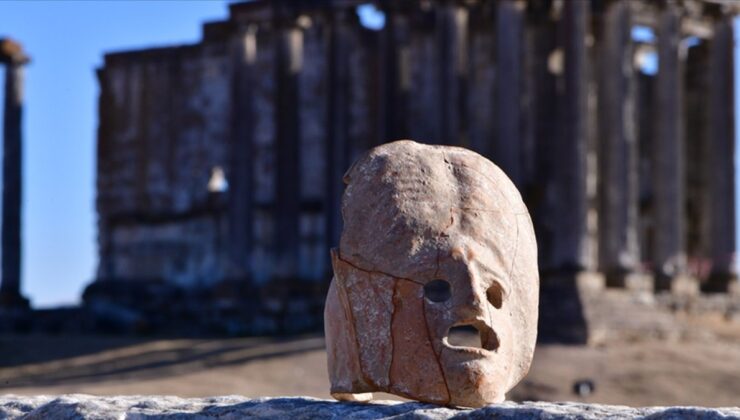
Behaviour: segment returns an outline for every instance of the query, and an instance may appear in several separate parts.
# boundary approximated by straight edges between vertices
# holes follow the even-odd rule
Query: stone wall
[[[246,418],[268,419],[281,418],[303,419],[322,418],[360,419],[441,419],[460,418],[483,419],[602,419],[609,418],[630,419],[635,418],[668,419],[690,418],[713,419],[740,418],[740,408],[666,407],[654,407],[638,408],[567,402],[563,403],[533,402],[515,403],[509,402],[472,410],[448,408],[413,402],[406,403],[383,401],[366,404],[343,403],[304,397],[287,397],[248,399],[236,396],[188,399],[164,396],[121,396],[101,397],[85,395],[43,396],[26,397],[9,395],[0,397],[0,419],[38,418],[73,419],[196,419],[225,418],[229,419]]]
[[[188,284],[207,283],[223,277],[219,242],[221,203],[216,202],[207,188],[214,169],[229,170],[230,98],[230,66],[224,45],[201,44],[196,46],[151,50],[107,56],[105,71],[98,72],[101,89],[96,205],[99,217],[100,262],[97,277],[101,279],[124,277],[128,280],[167,280]]]

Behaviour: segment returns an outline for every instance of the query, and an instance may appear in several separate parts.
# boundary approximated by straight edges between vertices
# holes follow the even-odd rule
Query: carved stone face
[[[355,163],[345,176],[346,187],[342,208],[344,227],[339,248],[332,251],[334,276],[326,302],[325,323],[331,391],[337,399],[362,399],[358,394],[381,391],[427,402],[472,407],[503,401],[506,393],[528,372],[536,339],[539,285],[535,236],[529,215],[516,188],[499,168],[476,153],[457,147],[423,145],[410,141],[399,141],[375,148]],[[479,334],[481,347],[458,345],[449,341],[450,329],[465,326]]]

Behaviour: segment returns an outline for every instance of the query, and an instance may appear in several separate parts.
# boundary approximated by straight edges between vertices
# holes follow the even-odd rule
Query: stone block
[[[8,395],[0,397],[0,418],[9,420],[24,418],[87,419],[211,419],[236,419],[241,418],[264,419],[287,418],[300,419],[321,418],[368,419],[409,418],[420,419],[480,418],[513,419],[581,419],[585,420],[609,418],[632,419],[648,417],[654,419],[700,418],[704,420],[734,418],[740,417],[740,408],[670,407],[647,407],[641,408],[568,402],[561,403],[541,402],[526,402],[522,403],[506,402],[477,409],[457,409],[414,402],[380,401],[366,404],[338,402],[305,397],[284,397],[249,399],[238,396],[229,396],[205,398],[182,398],[170,396],[96,396],[75,394],[58,396],[22,396]]]

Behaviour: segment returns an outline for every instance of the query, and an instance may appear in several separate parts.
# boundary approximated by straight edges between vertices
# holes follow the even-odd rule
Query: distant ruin
[[[637,1],[612,0],[380,1],[373,3],[386,19],[380,31],[363,27],[356,11],[369,2],[349,0],[271,1],[230,4],[229,20],[204,24],[202,41],[197,44],[108,54],[98,74],[100,86],[97,179],[99,263],[96,281],[87,289],[86,300],[140,302],[131,292],[174,285],[186,290],[207,291],[218,299],[253,298],[249,311],[256,333],[280,330],[280,317],[290,316],[309,325],[320,321],[321,303],[330,277],[329,248],[336,244],[340,230],[339,200],[343,190],[342,175],[362,152],[377,144],[401,138],[468,147],[493,160],[516,182],[532,214],[538,238],[544,311],[563,313],[560,301],[579,283],[691,293],[729,291],[735,283],[734,52],[733,19],[740,6],[731,0]],[[168,306],[170,301],[148,300],[149,304]],[[233,309],[244,310],[244,303],[231,303]]]

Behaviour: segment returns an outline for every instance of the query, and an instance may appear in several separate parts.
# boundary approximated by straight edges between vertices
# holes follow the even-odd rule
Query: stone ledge
[[[168,396],[118,396],[102,397],[87,395],[73,394],[60,396],[0,396],[0,419],[39,418],[70,419],[192,419],[285,418],[293,420],[319,418],[348,419],[437,419],[460,418],[485,419],[489,418],[504,419],[557,418],[580,419],[630,418],[671,419],[689,418],[696,419],[740,419],[740,408],[662,407],[633,408],[624,406],[615,406],[566,402],[562,403],[534,402],[517,403],[509,402],[474,410],[454,409],[419,403],[406,403],[383,401],[366,404],[343,403],[305,397],[288,397],[249,399],[237,396],[230,396],[207,398],[183,398]]]

